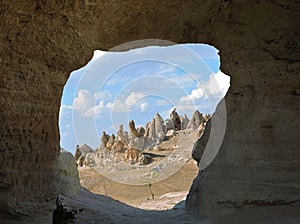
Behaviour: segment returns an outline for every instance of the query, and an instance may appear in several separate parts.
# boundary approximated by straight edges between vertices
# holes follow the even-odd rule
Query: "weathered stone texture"
[[[191,189],[187,205],[195,214],[210,215],[218,208],[226,207],[228,203],[246,205],[245,201],[264,200],[275,200],[288,203],[300,199],[300,163],[299,138],[300,134],[299,99],[300,82],[298,77],[299,65],[299,1],[236,1],[206,0],[142,1],[95,1],[97,4],[86,4],[91,1],[5,1],[0,1],[0,59],[1,63],[0,96],[0,118],[1,122],[0,135],[0,217],[1,222],[50,223],[58,179],[59,134],[58,127],[58,118],[61,95],[65,83],[70,72],[86,63],[91,57],[94,49],[107,50],[117,45],[130,41],[147,38],[164,39],[180,43],[195,42],[210,43],[220,50],[222,71],[231,76],[231,87],[226,96],[228,118],[226,134],[219,154],[201,178],[197,178]]]

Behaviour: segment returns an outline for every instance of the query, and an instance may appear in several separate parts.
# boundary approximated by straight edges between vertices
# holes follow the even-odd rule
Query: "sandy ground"
[[[255,207],[238,210],[233,210],[232,213],[221,215],[217,217],[212,217],[208,220],[195,219],[185,211],[185,199],[193,180],[197,174],[198,169],[194,161],[189,156],[176,172],[171,171],[172,166],[165,166],[163,172],[172,172],[173,174],[152,183],[136,184],[128,184],[116,181],[106,177],[97,170],[89,167],[84,167],[79,169],[81,184],[83,187],[79,193],[72,197],[63,196],[66,205],[74,209],[83,209],[83,212],[77,214],[73,223],[84,224],[255,224],[300,224],[300,205],[290,206],[279,206]],[[191,149],[191,145],[194,137],[192,135],[184,137],[179,145],[179,149]],[[158,153],[173,153],[172,148],[175,142],[169,142],[162,146],[168,150]],[[135,175],[135,171],[124,170],[126,172],[117,174],[121,176]],[[161,162],[157,159],[156,163]]]
[[[103,176],[91,168],[85,168],[79,170],[81,182],[81,185],[94,193],[108,196],[132,206],[145,209],[156,209],[160,210],[167,209],[171,209],[176,204],[184,199],[188,192],[193,180],[197,176],[198,169],[194,161],[190,160],[175,174],[164,180],[150,185],[149,184],[137,185],[131,185],[115,182]],[[161,202],[169,198],[169,202]]]
[[[133,207],[120,202],[106,196],[94,194],[84,189],[82,189],[78,194],[72,197],[63,197],[66,204],[74,209],[78,209],[82,208],[84,211],[76,215],[76,219],[72,223],[85,224],[300,224],[300,213],[299,206],[280,206],[258,207],[254,207],[250,209],[235,211],[233,213],[217,217],[212,218],[209,220],[197,220],[190,216],[185,210],[184,205],[184,201],[180,202],[171,209],[167,210],[146,210]],[[175,196],[171,194],[170,197]]]
[[[185,199],[189,189],[198,172],[198,168],[195,161],[191,157],[191,152],[196,133],[179,133],[175,138],[171,138],[171,140],[162,142],[160,146],[163,150],[159,151],[151,151],[152,154],[161,155],[166,157],[154,157],[154,161],[148,165],[140,165],[136,164],[131,168],[129,163],[124,169],[115,170],[108,176],[106,170],[88,167],[79,167],[80,182],[83,187],[94,193],[109,196],[115,199],[138,208],[149,209],[157,209],[159,210],[170,209],[179,202]],[[154,169],[158,170],[153,178],[141,180],[144,175],[151,172]],[[136,181],[123,181],[128,177]],[[171,198],[168,202],[164,202],[167,198]],[[120,164],[115,164],[117,169]],[[160,169],[155,168],[160,167]],[[115,178],[117,176],[120,178]]]
[[[188,224],[199,223],[199,221],[193,219],[190,215],[186,213],[184,207],[184,203],[180,203],[172,209],[168,210],[162,210],[158,211],[152,210],[145,210],[133,207],[120,202],[106,196],[94,194],[84,189],[82,189],[78,194],[72,197],[68,197],[64,196],[64,202],[69,206],[74,209],[83,209],[83,212],[76,215],[76,219],[72,223],[85,224],[158,224],[162,223],[169,224],[178,224],[176,223]]]

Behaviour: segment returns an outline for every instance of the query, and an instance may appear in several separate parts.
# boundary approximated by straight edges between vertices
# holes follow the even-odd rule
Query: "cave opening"
[[[156,210],[171,209],[178,202],[183,201],[198,170],[196,163],[191,157],[194,141],[202,135],[207,121],[215,111],[217,105],[227,92],[230,84],[230,78],[220,71],[220,60],[217,49],[212,46],[204,44],[181,44],[169,46],[154,46],[139,48],[123,52],[114,50],[105,52],[98,50],[94,50],[94,55],[90,62],[84,67],[72,72],[65,86],[62,98],[59,123],[61,140],[61,147],[73,154],[77,163],[81,185],[94,193],[106,195],[130,205],[144,209]]]

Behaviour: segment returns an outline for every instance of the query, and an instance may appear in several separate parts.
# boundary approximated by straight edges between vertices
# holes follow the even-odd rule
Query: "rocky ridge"
[[[143,127],[136,128],[134,120],[129,122],[129,132],[125,131],[122,123],[119,127],[116,138],[113,134],[110,136],[103,131],[98,148],[92,151],[85,145],[81,146],[77,146],[75,155],[82,155],[77,158],[78,169],[86,167],[90,167],[105,177],[115,182],[125,183],[131,185],[158,182],[163,180],[174,174],[179,170],[192,158],[191,155],[194,142],[203,131],[207,121],[202,117],[210,118],[209,114],[204,116],[198,111],[195,112],[191,121],[185,116],[179,116],[175,110],[170,115],[170,119],[164,120],[157,112],[152,121],[147,123],[145,128]],[[181,119],[190,124],[190,128],[181,129]]]
[[[113,134],[110,136],[103,130],[99,146],[96,150],[92,150],[89,146],[85,145],[79,146],[76,147],[75,156],[78,166],[85,166],[94,167],[99,165],[110,159],[114,161],[115,163],[123,161],[128,162],[131,164],[136,164],[145,165],[151,163],[154,155],[149,152],[154,151],[163,151],[164,149],[160,147],[161,143],[172,140],[177,135],[180,133],[187,133],[183,131],[197,132],[199,137],[204,130],[205,125],[210,116],[209,114],[204,115],[197,110],[194,113],[191,120],[188,119],[186,115],[182,116],[179,116],[175,108],[170,115],[170,119],[163,120],[163,119],[157,112],[152,121],[147,123],[145,128],[143,127],[136,128],[133,119],[129,123],[129,133],[123,130],[123,124],[120,125],[117,133],[117,137]]]
[[[220,152],[205,174],[195,180],[188,198],[187,210],[202,218],[211,214],[222,213],[221,208],[230,208],[234,211],[244,209],[252,205],[247,202],[275,200],[280,199],[282,203],[291,203],[299,200],[299,149],[299,60],[299,1],[294,0],[268,1],[209,1],[205,0],[197,1],[148,1],[91,1],[73,2],[45,1],[29,1],[1,1],[0,25],[2,30],[1,41],[1,128],[0,133],[1,144],[0,171],[1,175],[0,216],[1,223],[50,223],[55,200],[58,175],[59,139],[58,118],[63,87],[71,71],[85,65],[90,58],[94,49],[108,50],[119,44],[134,40],[151,39],[170,40],[180,43],[208,43],[218,48],[221,59],[221,70],[232,77],[231,87],[225,97],[227,110],[227,129]],[[126,48],[119,48],[114,51],[122,51],[149,45],[147,41],[139,44],[128,44]],[[152,40],[151,45],[164,45]],[[292,223],[282,219],[282,223]],[[102,210],[108,203],[103,203]]]

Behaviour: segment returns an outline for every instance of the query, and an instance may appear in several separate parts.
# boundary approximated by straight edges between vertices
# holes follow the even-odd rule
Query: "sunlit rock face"
[[[231,87],[225,98],[227,110],[227,128],[221,148],[216,158],[194,182],[187,200],[187,209],[200,217],[215,215],[226,208],[245,207],[270,201],[274,204],[289,203],[300,199],[299,190],[300,163],[299,138],[300,134],[299,123],[299,56],[298,1],[226,1],[216,0],[212,1],[178,0],[165,2],[157,1],[98,1],[92,5],[87,1],[74,1],[67,3],[52,1],[29,1],[20,2],[10,1],[1,1],[0,6],[1,33],[0,38],[1,47],[0,100],[1,104],[0,155],[0,223],[50,223],[57,194],[59,143],[58,118],[62,89],[71,71],[84,65],[91,57],[94,49],[107,50],[116,45],[130,41],[147,38],[165,39],[181,43],[199,42],[212,44],[220,50],[222,71],[231,76]]]
[[[191,129],[196,130],[200,125],[201,124],[205,122],[206,121],[203,116],[202,113],[201,113],[197,110],[196,110],[193,115],[186,128],[189,129]]]
[[[299,38],[298,33],[294,31],[295,21],[299,19],[296,14],[294,1],[286,1],[267,3],[260,1],[244,3],[244,7],[237,3],[225,2],[220,10],[220,20],[229,20],[224,24],[219,23],[217,33],[224,34],[223,40],[217,40],[220,51],[223,71],[231,76],[231,84],[230,89],[225,98],[227,113],[227,124],[223,142],[215,159],[195,180],[190,190],[186,205],[187,209],[200,217],[211,217],[230,210],[255,206],[289,204],[300,200],[300,184],[299,180],[300,170],[299,164],[300,160],[299,141],[298,137],[300,132],[299,125],[299,95],[293,94],[294,90],[299,88],[300,82],[295,80],[299,69]],[[193,155],[200,155],[202,151],[198,151]],[[219,105],[216,111],[221,111]],[[205,135],[202,140],[207,140]],[[271,12],[266,15],[265,11]],[[214,114],[212,120],[216,119]]]
[[[60,150],[59,163],[59,178],[58,193],[62,195],[66,195],[71,196],[77,193],[80,189],[80,184],[76,161],[72,154],[62,149]]]

